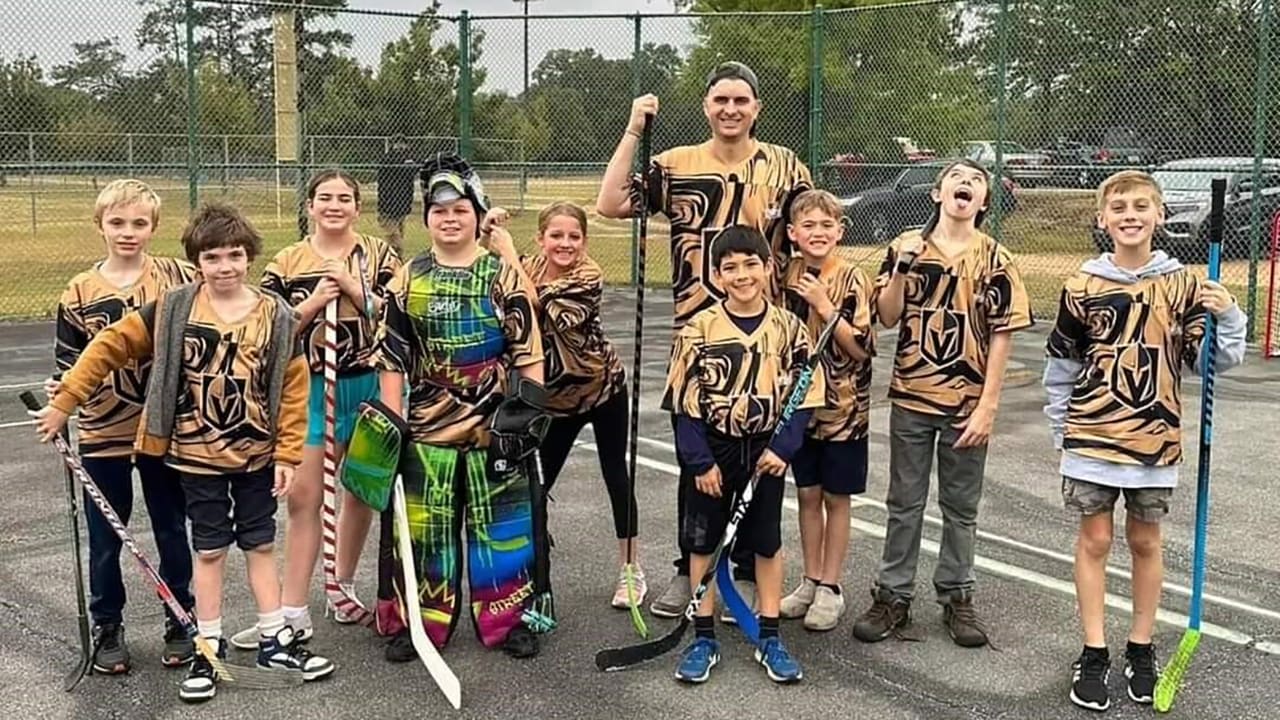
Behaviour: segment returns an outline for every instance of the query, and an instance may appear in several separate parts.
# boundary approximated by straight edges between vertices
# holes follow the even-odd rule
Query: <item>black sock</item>
[[[825,587],[831,590],[837,596],[841,594],[841,590],[839,585],[835,584],[823,583],[817,583],[821,587]]]
[[[760,637],[762,640],[771,637],[777,637],[779,634],[779,618],[775,616],[771,617],[767,616],[759,616]]]
[[[715,639],[714,616],[699,616],[694,617],[695,637],[702,638]]]
[[[1149,651],[1151,648],[1151,643],[1139,644],[1132,641],[1128,641],[1126,647],[1126,653],[1129,654],[1140,651]]]
[[[1085,654],[1093,654],[1098,655],[1105,659],[1109,659],[1109,650],[1106,646],[1100,647],[1093,647],[1085,645],[1083,649]]]
[[[804,579],[809,581],[815,585],[822,585],[821,581],[817,578],[813,578],[808,576],[804,576]]]

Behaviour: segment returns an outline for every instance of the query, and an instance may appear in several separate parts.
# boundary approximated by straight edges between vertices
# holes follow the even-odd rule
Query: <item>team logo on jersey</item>
[[[201,391],[203,399],[203,418],[216,432],[225,433],[235,429],[244,422],[247,416],[247,379],[227,374],[203,374],[201,380]]]
[[[963,353],[967,314],[944,308],[926,308],[921,311],[920,353],[925,360],[939,368],[950,366],[962,357]]]
[[[1120,402],[1134,410],[1142,410],[1155,402],[1157,395],[1160,353],[1159,346],[1134,343],[1119,346],[1113,361],[1110,376],[1110,386],[1113,393]]]
[[[146,374],[144,370],[134,365],[129,366],[112,372],[112,386],[116,395],[122,399],[135,405],[143,405],[146,397]]]

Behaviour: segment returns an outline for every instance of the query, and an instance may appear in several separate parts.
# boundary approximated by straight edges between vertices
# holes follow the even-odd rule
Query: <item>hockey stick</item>
[[[1203,589],[1205,580],[1211,449],[1217,334],[1216,320],[1211,312],[1206,312],[1201,368],[1202,384],[1200,415],[1200,427],[1193,565],[1192,594],[1188,616],[1188,625],[1169,664],[1161,674],[1155,690],[1154,705],[1158,712],[1168,712],[1187,673],[1200,641]],[[1221,249],[1226,181],[1214,178],[1212,185],[1209,238],[1208,279],[1217,283],[1221,275]]]
[[[53,437],[54,446],[62,457],[66,466],[78,481],[94,504],[101,512],[123,544],[135,558],[144,577],[152,583],[157,594],[194,643],[197,651],[210,662],[219,678],[246,688],[268,690],[300,686],[303,682],[302,671],[241,666],[230,664],[219,658],[207,639],[201,636],[189,613],[178,601],[170,588],[135,543],[124,524],[91,477],[84,469],[78,456],[61,435]],[[31,391],[24,391],[19,397],[29,410],[39,411],[42,407]]]
[[[393,509],[397,542],[405,586],[406,615],[404,623],[408,626],[413,646],[424,666],[441,691],[455,709],[461,708],[461,688],[459,680],[446,663],[427,635],[423,626],[418,585],[407,512],[407,505],[402,478],[397,476],[394,483],[393,496]]]
[[[666,635],[653,641],[621,648],[608,648],[598,651],[595,657],[597,668],[603,671],[620,670],[663,655],[676,647],[693,619],[715,576],[720,559],[735,537],[739,524],[749,509],[759,473],[755,471],[737,499],[721,540],[712,555],[710,565],[699,581],[698,586],[675,628]],[[773,434],[775,438],[782,432],[805,397],[821,359],[821,355],[831,338],[840,317],[837,313],[824,327],[806,363],[789,395]]]
[[[324,446],[323,469],[322,536],[323,543],[322,554],[326,596],[335,609],[345,614],[353,623],[367,626],[372,624],[374,616],[360,601],[348,593],[338,580],[336,566],[337,510],[336,394],[338,353],[337,342],[338,307],[339,299],[334,299],[326,305],[323,318],[324,384]]]
[[[79,502],[77,497],[75,476],[68,465],[64,469],[68,508],[68,517],[72,543],[73,567],[76,592],[77,623],[80,646],[80,657],[77,664],[66,677],[64,681],[64,690],[68,692],[74,689],[83,678],[92,671],[92,644],[90,626],[87,615],[87,606],[84,576],[82,547],[79,529]],[[62,442],[70,447],[68,430],[64,427],[61,433]]]
[[[641,384],[647,237],[649,208],[647,181],[651,159],[651,144],[653,115],[646,115],[640,140],[641,148],[641,188],[639,208],[635,208],[637,219],[636,276],[636,291],[634,351],[630,416],[628,469],[629,485],[627,518],[630,523],[637,475],[638,432]],[[640,637],[647,639],[651,635],[639,609],[632,563],[635,527],[631,527],[626,543],[626,561],[624,565],[624,577],[627,591],[629,612],[633,626]]]

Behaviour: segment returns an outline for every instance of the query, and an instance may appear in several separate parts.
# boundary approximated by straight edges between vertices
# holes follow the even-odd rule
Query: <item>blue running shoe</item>
[[[711,669],[720,661],[720,646],[717,640],[710,638],[695,638],[694,642],[685,649],[675,674],[676,679],[688,683],[703,683],[709,678]]]
[[[799,664],[790,654],[782,643],[781,638],[776,636],[763,639],[757,648],[755,654],[756,660],[765,667],[770,679],[778,683],[792,683],[801,680],[803,674]]]

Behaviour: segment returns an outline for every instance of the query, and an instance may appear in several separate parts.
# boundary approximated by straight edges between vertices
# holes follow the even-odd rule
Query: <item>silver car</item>
[[[1053,172],[1050,157],[1046,154],[1030,151],[1016,142],[1004,141],[1001,145],[1005,174],[1019,184],[1025,186],[1047,183],[1051,179]],[[967,141],[961,155],[986,167],[994,169],[996,161],[996,143],[991,141]]]

